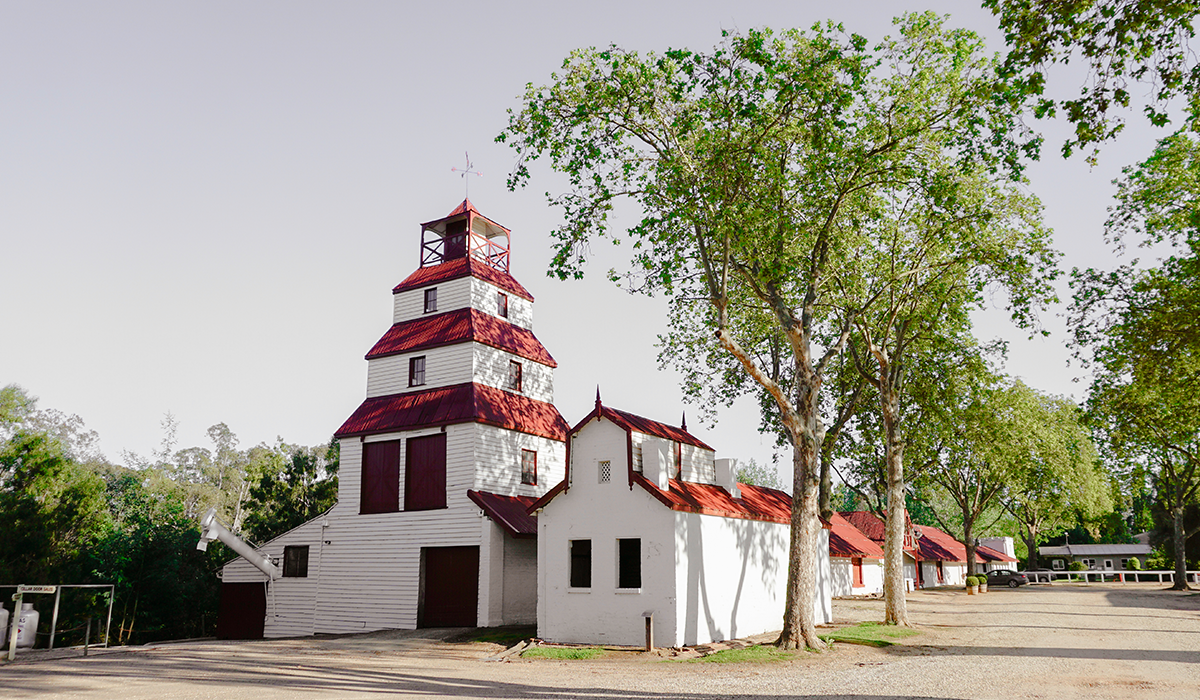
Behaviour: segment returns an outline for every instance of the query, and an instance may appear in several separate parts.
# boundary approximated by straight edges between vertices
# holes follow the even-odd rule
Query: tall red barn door
[[[436,547],[422,548],[422,576],[421,607],[418,623],[420,627],[475,627],[477,622],[479,560],[479,546],[466,546],[462,547]]]

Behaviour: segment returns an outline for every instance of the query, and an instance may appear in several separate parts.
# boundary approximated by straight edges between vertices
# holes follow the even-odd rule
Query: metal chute
[[[271,581],[280,578],[281,572],[279,568],[271,562],[270,558],[259,552],[250,545],[229,530],[216,516],[216,507],[209,509],[201,520],[201,537],[196,548],[201,551],[206,551],[208,543],[218,539],[257,568],[264,572]]]

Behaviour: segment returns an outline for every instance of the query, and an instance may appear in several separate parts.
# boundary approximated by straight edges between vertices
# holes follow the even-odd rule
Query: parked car
[[[989,587],[994,586],[1006,585],[1012,588],[1016,588],[1029,583],[1028,577],[1025,574],[1008,570],[994,570],[987,573],[987,582]]]

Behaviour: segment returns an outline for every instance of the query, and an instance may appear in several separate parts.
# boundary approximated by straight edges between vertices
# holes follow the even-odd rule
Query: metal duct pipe
[[[239,537],[231,532],[216,516],[216,507],[209,509],[201,521],[201,537],[197,545],[197,550],[206,551],[209,542],[218,539],[267,575],[270,581],[280,578],[281,573],[278,567],[271,563],[269,558],[256,550]]]

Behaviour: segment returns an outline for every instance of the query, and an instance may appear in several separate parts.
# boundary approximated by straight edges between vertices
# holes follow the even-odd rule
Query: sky
[[[712,47],[725,29],[806,27],[829,18],[875,41],[891,31],[891,18],[905,11],[934,10],[985,36],[990,50],[1002,50],[1002,37],[991,14],[968,2],[628,2],[328,2],[78,3],[0,0],[0,386],[16,383],[40,399],[39,406],[78,415],[101,436],[101,449],[110,460],[157,449],[166,412],[178,420],[178,447],[207,446],[206,427],[224,421],[246,447],[278,439],[309,446],[324,443],[365,397],[366,352],[391,324],[391,288],[418,267],[419,223],[447,215],[464,197],[464,181],[450,169],[465,166],[465,152],[483,176],[469,183],[471,199],[483,214],[511,229],[512,273],[535,297],[535,333],[556,359],[555,404],[570,424],[590,411],[598,385],[608,405],[673,424],[688,410],[690,429],[724,456],[770,461],[773,438],[759,436],[757,407],[748,399],[720,411],[716,426],[702,426],[682,399],[677,375],[657,370],[655,336],[666,328],[663,302],[627,294],[605,280],[605,271],[623,264],[621,252],[600,248],[583,282],[548,279],[550,232],[562,217],[544,198],[563,182],[543,166],[528,189],[510,193],[504,184],[514,153],[494,141],[529,82],[544,84],[573,48],[613,44],[640,52]],[[1103,223],[1120,167],[1145,159],[1161,134],[1131,113],[1125,136],[1104,148],[1099,165],[1057,157],[1065,126],[1047,123],[1045,156],[1027,172],[1063,256],[1062,267],[1112,266],[1117,259],[1103,240]],[[1006,370],[1039,390],[1083,398],[1083,372],[1071,359],[1061,306],[1041,316],[1050,337],[1031,340],[998,310],[976,315],[979,336],[1010,341]],[[1073,95],[1078,78],[1061,71],[1050,85]]]

